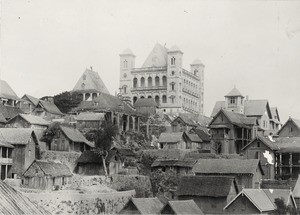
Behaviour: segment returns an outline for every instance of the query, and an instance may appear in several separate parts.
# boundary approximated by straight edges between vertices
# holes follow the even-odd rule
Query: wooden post
[[[132,117],[133,127],[133,131],[135,131],[135,117]]]
[[[279,173],[281,176],[282,172],[282,155],[280,152],[279,157]]]
[[[292,164],[293,166],[292,161],[292,153],[289,153],[290,156],[289,163],[290,174],[292,175]]]
[[[244,128],[242,128],[242,147],[241,148],[245,147],[244,146]],[[239,151],[239,153],[240,153],[240,152]]]

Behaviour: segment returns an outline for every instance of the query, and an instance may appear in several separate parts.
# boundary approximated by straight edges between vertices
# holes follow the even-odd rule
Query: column
[[[290,173],[292,176],[292,153],[289,153],[290,156],[289,161],[289,165]]]
[[[126,119],[127,117],[126,126],[126,131],[130,130],[129,129],[129,116],[127,115]]]
[[[279,157],[279,173],[281,176],[282,172],[282,155],[280,152]]]
[[[2,156],[2,147],[0,147],[0,159]]]
[[[133,131],[135,131],[135,117],[132,117],[133,125]]]
[[[5,174],[4,178],[7,178],[8,174],[8,165],[5,165]]]
[[[138,133],[140,130],[140,121],[138,116],[137,118],[137,127]]]
[[[85,93],[83,93],[83,101],[85,101]]]

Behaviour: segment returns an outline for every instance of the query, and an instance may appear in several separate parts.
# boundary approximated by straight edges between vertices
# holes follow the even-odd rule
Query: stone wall
[[[59,161],[64,164],[68,166],[70,168],[71,172],[73,172],[76,166],[76,162],[79,157],[82,154],[78,152],[72,152],[54,151],[47,150],[45,151],[41,151],[40,154],[41,160],[54,161]]]

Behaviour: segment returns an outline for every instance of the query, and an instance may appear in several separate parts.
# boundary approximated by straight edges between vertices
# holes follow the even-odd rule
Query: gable
[[[142,66],[143,67],[163,67],[167,66],[167,53],[168,49],[160,44],[158,43],[157,43],[148,56]]]
[[[224,113],[224,112],[220,110],[218,113],[213,119],[210,123],[209,126],[216,125],[228,125],[228,126],[232,124],[231,122],[228,118]]]
[[[283,137],[296,136],[294,137],[300,136],[300,129],[296,123],[291,119],[289,119],[282,127],[278,132],[279,137]]]

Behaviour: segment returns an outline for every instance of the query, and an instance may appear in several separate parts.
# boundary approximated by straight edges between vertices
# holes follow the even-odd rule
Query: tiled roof
[[[27,94],[25,94],[22,98],[22,99],[26,99],[27,97],[27,101],[28,100],[32,103],[33,103],[35,107],[38,103],[39,101],[39,99]]]
[[[275,142],[276,141],[272,142],[269,138],[259,135],[258,136],[254,138],[251,142],[244,147],[243,146],[242,151],[246,149],[248,146],[252,145],[255,141],[259,140],[266,145],[266,146],[272,150],[279,150],[279,148]]]
[[[7,143],[14,145],[24,145],[28,144],[33,132],[34,132],[32,129],[28,128],[0,128],[0,140],[4,141]]]
[[[4,140],[0,140],[0,145],[1,147],[14,148],[14,146],[5,142]]]
[[[152,50],[146,59],[142,67],[163,67],[167,66],[167,53],[168,49],[160,44],[158,43],[157,43]]]
[[[206,142],[210,141],[210,136],[207,132],[202,129],[198,128],[193,128],[193,130],[192,128],[193,132],[199,136],[199,138],[205,142]]]
[[[185,159],[181,160],[175,159],[157,159],[152,163],[151,167],[160,167],[171,166],[176,167],[174,166],[181,167],[193,167],[193,166],[196,162],[196,160],[192,159]]]
[[[0,80],[1,83],[0,84],[1,89],[0,90],[0,98],[5,98],[9,99],[20,100],[20,99],[9,85],[6,81],[2,80]]]
[[[271,117],[271,113],[269,107],[268,100],[245,100],[244,103],[245,111],[244,109],[244,114],[248,116],[260,116],[264,115],[267,110],[267,114]]]
[[[128,48],[124,50],[120,55],[120,56],[123,55],[133,55],[134,56],[133,52]]]
[[[286,205],[288,205],[291,197],[293,202],[294,207],[296,205],[291,191],[290,190],[278,189],[243,189],[233,200],[226,205],[224,209],[228,208],[239,196],[246,196],[248,199],[261,213],[275,210],[277,208],[275,203],[275,199],[279,198],[283,198]]]
[[[162,159],[183,159],[186,155],[187,154],[193,152],[192,150],[184,149],[175,149],[161,150],[153,149],[151,150],[143,150],[142,152],[142,156],[144,155],[148,155],[152,157],[156,157]]]
[[[42,118],[42,117],[37,116],[30,114],[19,114],[19,115],[11,119],[6,123],[8,123],[15,118],[19,116],[25,120],[26,121],[33,125],[41,125],[48,126],[50,123]]]
[[[172,209],[174,215],[175,214],[179,215],[188,214],[196,214],[200,215],[203,214],[203,213],[196,203],[195,204],[194,200],[174,200],[175,201],[170,201],[167,203],[161,211],[161,213],[164,209],[164,208],[169,207]]]
[[[272,116],[272,120],[277,123],[280,123],[280,119],[277,107],[270,107],[271,112]],[[278,119],[275,119],[275,115],[277,118]]]
[[[81,112],[77,117],[76,115],[76,120],[79,121],[100,121],[104,119],[105,115],[105,113],[101,113],[85,112]]]
[[[294,125],[297,125],[300,130],[300,120],[293,118],[290,119],[296,124]]]
[[[41,103],[42,108],[43,106],[45,110],[50,113],[59,115],[63,115],[63,114],[54,103],[40,100],[39,103],[40,105]]]
[[[256,172],[257,168],[260,168],[262,172],[263,172],[260,166],[259,159],[249,159],[245,160],[241,159],[199,159],[197,163],[193,167],[192,171],[196,173],[207,174],[253,174]]]
[[[0,104],[0,114],[2,114],[5,119],[10,119],[14,117],[20,113],[23,113],[23,111],[19,108],[18,107],[6,106],[2,104]]]
[[[238,96],[244,97],[243,96],[239,90],[235,87],[226,95],[225,96],[225,97]]]
[[[176,143],[180,141],[181,139],[182,141],[183,135],[186,132],[173,132],[171,133],[161,133],[159,137],[159,142],[174,143]]]
[[[200,143],[204,141],[196,134],[186,133],[186,134],[190,141],[195,142],[197,142]]]
[[[73,89],[73,91],[89,90],[93,90],[97,92],[102,92],[108,94],[109,94],[109,92],[104,83],[97,72],[93,71],[89,69],[86,69],[85,71],[77,82]]]
[[[140,213],[143,214],[158,214],[159,212],[163,207],[163,205],[158,198],[133,198],[129,201],[133,201],[132,202]]]
[[[215,104],[215,105],[211,114],[211,117],[214,117],[220,110],[221,109],[225,109],[225,101],[217,101]]]
[[[145,98],[143,99],[137,99],[137,100],[134,104],[135,107],[154,107],[158,106],[154,99],[152,98]]]
[[[274,142],[279,148],[278,152],[283,153],[299,153],[300,151],[300,137],[277,137],[279,138],[275,138],[275,142]]]
[[[90,146],[93,147],[94,147],[94,144],[86,139],[80,131],[76,129],[68,127],[62,126],[60,126],[60,127],[62,131],[66,136],[69,139],[74,142],[80,142],[85,143]]]
[[[0,181],[0,214],[10,215],[25,214],[31,214],[40,215],[51,214],[43,208],[34,203],[27,197],[20,193],[10,186],[6,184],[1,180]]]
[[[1,112],[0,114],[0,123],[6,123],[6,120],[3,114]]]
[[[234,177],[220,176],[182,176],[176,192],[177,197],[178,196],[183,196],[216,197],[227,197],[230,192],[232,184],[234,186],[237,192],[237,186],[235,182]]]
[[[48,176],[56,177],[67,176],[72,176],[72,174],[70,170],[66,165],[59,163],[51,162],[49,161],[35,160],[28,168],[24,173],[23,176],[26,177],[32,177],[36,176],[36,173],[35,169],[37,169],[42,170],[37,173],[39,174],[43,173],[41,174]]]

